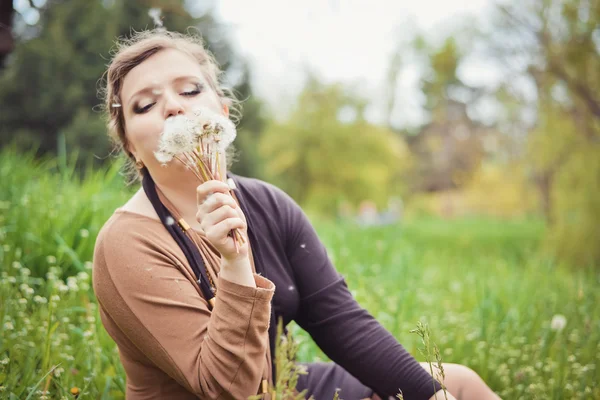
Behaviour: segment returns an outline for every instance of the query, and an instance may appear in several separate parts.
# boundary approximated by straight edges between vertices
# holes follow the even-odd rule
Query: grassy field
[[[598,270],[584,269],[574,265],[556,265],[536,251],[545,226],[538,220],[502,221],[478,218],[447,221],[419,218],[393,227],[363,228],[350,224],[320,223],[317,228],[337,268],[344,274],[355,297],[419,359],[420,338],[410,332],[420,321],[427,324],[445,362],[465,363],[476,371],[505,399],[600,399],[598,360],[600,352],[600,297]],[[34,162],[30,157],[3,152],[0,161],[0,399],[74,398],[72,392],[80,392],[79,398],[107,399],[124,397],[125,379],[116,348],[100,323],[90,281],[92,251],[97,232],[115,208],[126,199],[130,191],[123,188],[117,169],[88,173],[80,183],[66,161]],[[291,327],[299,344],[299,360],[306,361],[326,358],[293,323]],[[560,316],[567,322],[562,328]]]

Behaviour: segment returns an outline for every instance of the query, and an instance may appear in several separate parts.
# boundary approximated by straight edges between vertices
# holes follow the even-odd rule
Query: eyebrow
[[[151,92],[156,88],[156,85],[151,85],[140,90],[135,93],[131,97],[128,105],[130,105],[134,99],[140,95],[145,94]],[[185,75],[187,76],[182,76],[175,78],[170,82],[172,83],[176,83],[181,81],[194,80],[199,80],[199,76],[189,75]]]

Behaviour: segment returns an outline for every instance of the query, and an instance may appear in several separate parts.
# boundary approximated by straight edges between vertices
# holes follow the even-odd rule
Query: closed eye
[[[202,92],[203,90],[203,85],[199,83],[198,83],[194,85],[195,87],[195,89],[181,93],[182,95],[187,96],[194,96]]]
[[[199,94],[203,91],[203,85],[199,83],[196,83],[193,90],[185,91],[179,94],[183,96],[191,97],[195,96]],[[134,108],[134,112],[137,114],[141,114],[145,113],[151,109],[156,103],[157,102],[152,102],[143,107],[140,107],[136,105]]]
[[[134,112],[137,114],[142,114],[150,110],[150,109],[155,103],[154,101],[153,103],[149,103],[149,104],[141,108],[136,105],[134,109]]]

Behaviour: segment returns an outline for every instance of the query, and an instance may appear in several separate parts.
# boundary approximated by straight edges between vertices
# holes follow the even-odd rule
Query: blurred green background
[[[243,115],[238,127],[236,173],[271,181],[292,195],[309,214],[356,298],[417,356],[418,339],[407,333],[419,319],[428,323],[446,361],[466,363],[482,375],[503,398],[600,398],[598,360],[600,345],[599,277],[600,249],[600,0],[485,1],[475,17],[467,13],[448,15],[444,29],[403,22],[389,27],[384,41],[373,34],[372,7],[399,11],[394,2],[289,2],[292,12],[284,13],[273,3],[158,1],[80,0],[60,1],[0,1],[0,319],[0,398],[66,398],[74,386],[93,398],[123,398],[124,376],[114,346],[102,328],[88,281],[95,235],[115,208],[123,204],[136,188],[125,186],[120,171],[123,159],[111,150],[97,93],[116,38],[155,26],[148,10],[157,7],[168,30],[200,32],[225,72],[224,81],[242,101]],[[300,19],[302,50],[291,41],[285,50],[296,63],[279,78],[264,79],[270,70],[242,43],[252,43],[238,25],[270,12],[274,28],[284,33],[285,20]],[[338,60],[341,65],[367,64],[350,78],[321,70],[311,59],[324,46],[310,40],[312,17],[325,22],[331,52],[350,46],[355,56]],[[308,342],[298,353],[303,361],[325,357]],[[335,29],[344,21],[351,23],[356,44]],[[268,48],[276,38],[257,34],[261,45]],[[309,339],[295,327],[300,344]],[[371,59],[373,52],[385,55],[385,61]],[[240,9],[235,19],[226,13]]]

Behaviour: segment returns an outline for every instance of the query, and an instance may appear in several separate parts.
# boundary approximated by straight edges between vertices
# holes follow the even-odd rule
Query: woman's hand
[[[232,263],[248,258],[248,249],[247,228],[245,216],[233,198],[229,193],[230,189],[226,183],[216,180],[212,180],[201,184],[197,188],[197,199],[198,209],[196,218],[210,243],[219,251],[223,260]],[[234,229],[238,229],[244,238],[244,243],[238,242],[239,253],[236,249],[234,237],[229,234]]]

